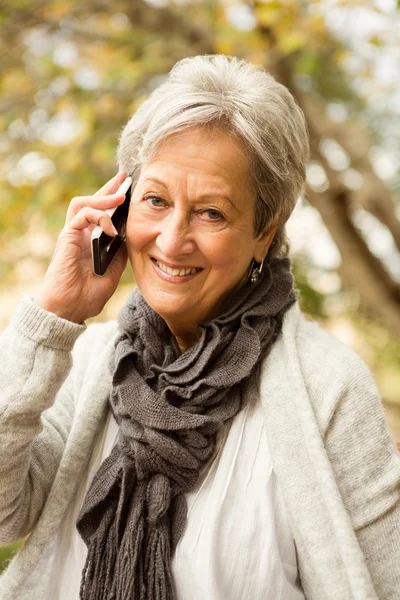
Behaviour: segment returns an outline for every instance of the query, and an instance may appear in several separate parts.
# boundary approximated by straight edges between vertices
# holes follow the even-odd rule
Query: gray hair
[[[251,182],[256,198],[254,227],[256,236],[273,223],[280,223],[268,253],[269,258],[287,255],[289,247],[285,232],[285,224],[304,188],[309,151],[308,133],[304,115],[287,88],[278,82],[265,70],[244,60],[224,55],[200,55],[180,60],[175,64],[165,82],[155,89],[134,114],[123,130],[119,140],[118,157],[119,167],[132,176],[135,186],[140,175],[141,166],[150,160],[163,140],[174,133],[198,126],[219,127],[241,141],[248,155],[251,174]]]

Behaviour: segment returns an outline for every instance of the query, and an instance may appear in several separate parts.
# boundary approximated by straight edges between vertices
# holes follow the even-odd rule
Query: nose
[[[196,246],[190,220],[186,214],[175,209],[161,222],[161,226],[156,243],[165,258],[170,258],[177,257],[184,254],[190,254],[194,251]]]

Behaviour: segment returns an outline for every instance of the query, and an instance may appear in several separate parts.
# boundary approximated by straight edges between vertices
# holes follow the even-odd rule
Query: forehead
[[[158,169],[169,170],[175,168],[193,175],[200,175],[204,178],[222,185],[226,183],[233,188],[244,185],[248,188],[250,177],[249,160],[243,144],[237,139],[218,128],[195,127],[170,135],[161,143],[156,152],[142,170],[142,175],[153,173]]]

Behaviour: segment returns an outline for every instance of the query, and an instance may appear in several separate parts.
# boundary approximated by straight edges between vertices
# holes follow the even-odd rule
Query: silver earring
[[[254,258],[253,260],[250,269],[250,282],[253,284],[257,283],[260,277],[262,270],[264,261],[264,257],[261,262],[262,263],[257,263]]]

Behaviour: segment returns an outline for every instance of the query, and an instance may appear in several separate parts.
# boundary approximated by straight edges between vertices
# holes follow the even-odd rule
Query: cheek
[[[203,240],[201,247],[202,252],[209,262],[214,271],[224,271],[224,278],[235,279],[243,273],[246,269],[251,260],[251,252],[249,249],[249,244],[244,242],[242,239],[237,239],[237,236],[228,235],[219,237],[218,235],[213,239]]]
[[[127,243],[128,249],[128,253],[138,251],[150,241],[154,237],[154,233],[152,230],[151,223],[144,219],[139,215],[134,215],[130,214],[128,218],[126,232]]]

